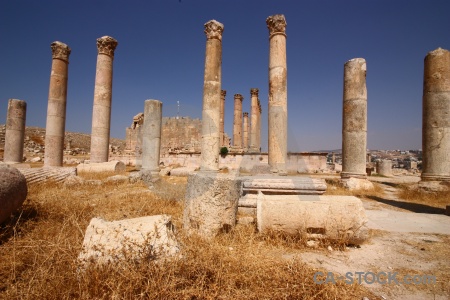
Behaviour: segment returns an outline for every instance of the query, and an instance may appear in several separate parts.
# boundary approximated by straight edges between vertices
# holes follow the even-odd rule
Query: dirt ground
[[[329,248],[328,251],[313,249],[307,252],[287,254],[286,258],[300,257],[303,261],[316,268],[325,268],[336,275],[332,279],[349,281],[351,277],[355,282],[361,276],[361,283],[382,299],[450,299],[450,216],[443,215],[441,210],[425,205],[416,205],[404,203],[397,196],[397,184],[415,184],[420,178],[412,176],[401,176],[390,178],[375,177],[370,180],[377,182],[383,188],[385,193],[383,197],[361,197],[369,219],[368,226],[371,230],[372,237],[369,241],[358,247],[349,247],[344,251],[337,251]],[[383,284],[376,282],[372,283],[374,276],[368,272],[376,274],[383,272],[387,275],[391,274],[391,283],[387,282],[387,278],[383,273],[380,280]],[[355,272],[365,272],[360,275]],[[397,273],[394,280],[393,273]],[[426,275],[431,275],[428,280]],[[432,282],[434,276],[436,281]]]

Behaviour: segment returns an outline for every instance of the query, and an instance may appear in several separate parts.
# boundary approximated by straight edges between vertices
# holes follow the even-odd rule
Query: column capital
[[[243,100],[243,96],[240,94],[235,94],[234,97],[234,99],[239,99],[241,102]]]
[[[118,44],[117,40],[109,36],[104,36],[102,37],[97,39],[97,42],[98,54],[103,54],[108,55],[112,57],[114,57],[114,52]]]
[[[270,37],[277,34],[281,34],[286,36],[286,32],[285,34],[287,24],[284,15],[280,14],[270,16],[266,19],[266,23],[269,30]]]
[[[204,24],[205,29],[204,32],[206,35],[207,39],[217,39],[220,41],[222,40],[222,36],[224,28],[224,25],[221,23],[215,20],[211,20]]]
[[[52,58],[55,59],[60,59],[67,62],[69,61],[69,56],[71,52],[71,49],[65,44],[61,42],[57,41],[56,41],[52,43],[51,42]]]
[[[221,90],[221,97],[225,98],[226,96],[226,92],[227,94],[226,90]]]
[[[257,88],[251,88],[250,90],[251,96],[255,96],[258,97],[259,91],[259,89]]]
[[[243,117],[248,117],[248,114],[250,113],[246,112],[243,112]]]

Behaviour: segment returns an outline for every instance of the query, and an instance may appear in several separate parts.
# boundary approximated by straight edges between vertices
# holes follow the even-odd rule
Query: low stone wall
[[[329,170],[326,162],[327,156],[326,152],[315,153],[311,152],[297,152],[295,153],[288,153],[286,163],[288,172],[293,173],[312,173],[325,171]],[[220,156],[219,165],[220,168],[226,167],[230,169],[239,169],[243,171],[250,172],[254,166],[268,164],[268,154],[266,153],[245,154],[229,153],[224,157]],[[165,166],[176,165],[187,167],[194,167],[196,168],[200,166],[200,152],[183,152],[181,153],[170,153],[162,154],[160,160]],[[136,158],[130,154],[125,156],[116,156],[110,157],[110,160],[118,160],[122,161],[127,165],[136,166]]]

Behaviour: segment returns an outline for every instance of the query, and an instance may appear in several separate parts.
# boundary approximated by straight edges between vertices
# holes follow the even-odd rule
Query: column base
[[[423,180],[423,179],[418,183],[418,187],[423,190],[428,191],[436,192],[439,191],[445,191],[450,190],[450,181],[429,180]]]
[[[341,172],[341,179],[357,178],[360,179],[367,179],[367,174],[365,173],[359,173],[345,172]]]
[[[421,176],[421,181],[446,181],[450,182],[450,174],[438,174],[426,173],[422,173]]]

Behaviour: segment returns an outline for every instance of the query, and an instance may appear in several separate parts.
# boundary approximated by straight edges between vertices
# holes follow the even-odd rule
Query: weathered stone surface
[[[44,166],[49,167],[61,167],[63,164],[64,138],[65,130],[67,91],[69,56],[72,50],[65,44],[57,41],[51,44],[52,54],[52,63],[50,79],[46,125]]]
[[[311,238],[325,238],[333,240],[344,240],[348,243],[353,244],[359,244],[368,239],[368,228],[366,227],[367,219],[362,203],[358,198],[351,196],[328,196],[306,195],[262,195],[258,197],[257,208],[257,227],[260,232],[266,232],[270,230],[279,231],[289,234],[296,234],[304,232]]]
[[[264,164],[260,163],[261,164],[256,164],[252,167],[250,171],[252,175],[269,174],[271,174],[270,170],[271,170],[270,166],[268,164]]]
[[[84,264],[90,262],[94,262],[100,264],[104,264],[109,262],[114,263],[121,261],[138,260],[144,260],[144,261],[164,259],[176,255],[179,251],[179,247],[174,234],[174,227],[171,221],[171,217],[167,215],[152,216],[109,222],[96,217],[92,219],[86,231],[83,243],[83,248],[78,257],[79,263]]]
[[[367,99],[366,76],[366,61],[362,58],[355,58],[346,62],[344,66],[344,82],[343,105],[342,149],[342,168],[341,177],[343,179],[352,177],[359,178],[366,178],[366,162],[367,140]]]
[[[242,132],[243,128],[242,121],[243,123],[242,114],[242,106],[243,96],[240,94],[235,94],[234,97],[234,111],[233,132],[233,149],[238,150],[242,149]]]
[[[303,195],[312,194],[319,195],[323,194],[326,190],[327,186],[324,179],[315,178],[299,177],[294,177],[279,179],[281,178],[267,177],[262,177],[256,178],[248,177],[244,177],[242,187],[244,193],[254,192],[271,193],[294,194],[305,194]]]
[[[219,131],[220,137],[219,135],[220,146],[223,147],[227,147],[230,146],[226,143],[225,138],[224,126],[225,114],[225,104],[226,92],[225,90],[221,90],[220,109],[220,116]]]
[[[158,176],[159,172],[160,151],[161,143],[162,114],[162,102],[157,100],[145,100],[145,106],[143,127],[142,148],[142,169],[152,171],[154,176]]]
[[[27,105],[25,101],[21,100],[13,99],[8,100],[8,106],[6,123],[5,140],[4,151],[3,158],[4,162],[20,163],[23,161],[23,157],[24,137],[25,133],[26,113],[26,109]]]
[[[258,123],[259,105],[258,100],[259,90],[256,88],[251,88],[250,92],[251,96],[251,102],[250,123],[250,139],[249,152],[260,152],[259,150],[259,146],[257,142],[257,134],[258,130],[260,130],[258,127]]]
[[[180,168],[175,168],[170,171],[170,176],[186,176],[193,175],[196,171],[199,168],[193,167],[182,167]]]
[[[220,113],[221,91],[221,74],[222,52],[222,37],[224,25],[214,20],[211,20],[204,24],[205,32],[207,38],[206,45],[203,98],[202,111],[202,129],[201,152],[201,161],[200,168],[204,171],[219,171],[220,131]]]
[[[5,165],[0,165],[0,224],[8,220],[13,212],[20,208],[22,204],[25,200],[27,195],[27,184],[26,179],[23,174],[22,175],[18,169]]]
[[[114,38],[108,36],[104,36],[97,39],[97,45],[98,51],[96,72],[94,94],[94,100],[92,118],[91,147],[91,154],[90,161],[93,163],[99,163],[108,162],[109,152],[110,128],[111,119],[112,91],[113,65],[114,53],[118,43]]]
[[[80,164],[76,167],[78,172],[124,172],[126,171],[126,167],[124,163],[120,161],[111,161],[107,162],[99,163]]]
[[[422,181],[446,181],[450,182],[450,51],[439,48],[430,52],[425,56],[424,67],[423,104],[422,144],[423,154],[422,172],[421,177]]]
[[[388,177],[392,176],[392,161],[390,160],[381,160],[376,163],[376,170],[377,174],[384,176],[388,176]]]
[[[243,115],[243,145],[242,143],[243,150],[247,152],[248,151],[249,143],[249,127],[248,112],[244,112]]]
[[[64,181],[68,177],[77,175],[77,169],[74,167],[44,167],[42,168],[20,168],[19,171],[25,176],[28,185],[41,183],[47,181],[60,182]]]
[[[341,182],[344,187],[350,190],[369,190],[374,188],[373,184],[369,180],[365,179],[351,177],[347,179],[342,179]]]
[[[287,145],[287,73],[286,50],[286,21],[284,15],[274,15],[268,17],[266,21],[269,32],[269,77],[268,128],[268,161],[272,172],[281,175],[286,175]]]
[[[129,176],[123,175],[113,175],[115,176],[111,176],[107,178],[106,178],[105,182],[110,183],[124,183],[129,182]]]
[[[160,176],[167,176],[171,175],[171,172],[173,168],[171,167],[165,167],[167,168],[163,168],[159,173]]]
[[[185,199],[185,205],[183,217],[183,222],[184,228],[189,233],[194,233],[206,238],[210,238],[223,231],[227,231],[234,227],[236,223],[236,217],[241,185],[241,180],[234,176],[226,174],[208,173],[201,173],[189,176],[188,181]]]

